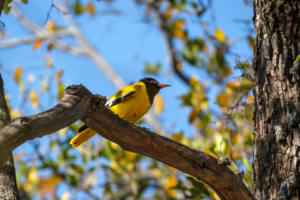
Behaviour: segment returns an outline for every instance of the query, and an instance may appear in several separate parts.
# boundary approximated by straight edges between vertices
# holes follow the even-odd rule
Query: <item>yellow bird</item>
[[[122,89],[117,92],[106,102],[105,106],[107,107],[121,118],[125,119],[134,123],[135,122],[146,114],[151,107],[153,103],[155,95],[159,92],[159,90],[170,85],[163,84],[159,84],[155,79],[146,77],[142,79],[136,83],[128,86]],[[73,138],[69,143],[73,146],[78,147],[94,135],[97,133],[86,124],[83,124],[77,131],[79,134]]]

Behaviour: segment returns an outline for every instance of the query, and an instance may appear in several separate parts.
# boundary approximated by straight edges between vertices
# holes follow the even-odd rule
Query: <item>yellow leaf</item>
[[[207,110],[207,109],[209,105],[208,99],[207,98],[203,98],[200,102],[200,110]]]
[[[130,161],[134,161],[136,154],[128,151],[125,151],[125,154]]]
[[[15,110],[11,110],[10,113],[12,119],[14,119],[20,116],[20,110],[18,109],[13,109]]]
[[[157,94],[155,98],[154,105],[154,113],[157,115],[161,114],[161,112],[162,112],[164,108],[164,104],[163,97],[159,94]]]
[[[91,2],[89,2],[86,7],[87,11],[89,12],[91,16],[95,15],[95,8],[93,3]]]
[[[185,25],[185,21],[183,20],[176,20],[174,24],[174,33],[173,31],[174,36],[179,38],[184,41],[186,40],[186,32],[183,30],[182,29]]]
[[[189,123],[191,123],[199,116],[200,108],[197,104],[196,107],[195,105],[191,113],[190,114],[189,119]]]
[[[224,33],[221,29],[215,29],[215,36],[218,41],[222,43],[225,41],[226,37]]]
[[[65,135],[65,134],[69,128],[70,127],[65,127],[67,128],[64,128],[58,131],[57,132],[58,135],[61,136]]]
[[[170,6],[168,6],[165,12],[165,16],[166,20],[169,20],[171,18],[172,12],[172,7]]]
[[[44,40],[45,39],[39,38],[41,39],[38,39],[34,42],[33,47],[34,50],[38,49],[42,44]]]
[[[46,56],[46,60],[45,64],[47,67],[52,68],[53,66],[52,58],[50,56]],[[61,71],[61,73],[62,73],[62,72]],[[60,76],[61,76],[61,75],[60,74]]]
[[[31,101],[31,103],[34,108],[37,108],[39,105],[39,99],[37,93],[34,91],[30,91],[29,94],[29,98]]]
[[[110,142],[111,148],[114,150],[116,150],[118,146],[116,143],[112,142]]]
[[[182,137],[183,133],[181,132],[177,134],[173,134],[171,138],[176,141],[179,142],[181,142]]]
[[[254,102],[254,96],[253,95],[249,95],[247,98],[246,102],[250,103]]]
[[[113,159],[110,163],[110,168],[117,172],[120,168],[119,164],[114,160]]]
[[[156,168],[152,170],[152,172],[154,176],[154,177],[158,179],[159,178],[161,178],[161,170],[157,168]]]
[[[28,181],[33,184],[36,183],[40,182],[39,181],[39,179],[36,169],[32,168],[31,168],[28,175],[27,181]]]
[[[17,81],[18,82],[23,72],[23,68],[20,66],[18,66],[15,71],[14,73],[14,77],[15,81]]]
[[[186,40],[186,34],[183,30],[179,29],[175,29],[174,32],[174,36],[179,38],[184,41]]]
[[[183,20],[176,20],[174,26],[176,28],[181,29],[184,25],[185,27],[185,21]]]
[[[58,82],[62,82],[60,80],[63,73],[63,72],[62,68],[60,71],[59,69],[59,72],[55,74],[55,76]]]
[[[36,169],[32,168],[29,171],[27,179],[23,186],[23,188],[24,188],[26,192],[31,193],[39,183],[39,179]]]
[[[51,20],[50,20],[46,22],[45,29],[49,31],[53,31],[55,29],[56,25],[55,21]]]
[[[218,195],[214,192],[213,195],[214,199],[217,200],[221,200]]]
[[[228,95],[223,92],[224,93],[222,93],[217,96],[217,100],[218,104],[220,104],[222,106],[229,106],[230,104],[230,99]]]
[[[177,180],[175,175],[173,173],[168,179],[164,187],[167,193],[172,197],[174,197],[176,193],[176,189],[170,189],[171,187],[175,187],[177,184]]]
[[[69,200],[70,194],[70,192],[69,191],[65,191],[62,196],[61,199],[62,200]]]
[[[231,72],[230,66],[229,68],[228,66],[224,68],[221,74],[222,79],[223,78],[225,78],[232,73]]]
[[[64,90],[65,88],[63,84],[62,83],[58,83],[58,97],[57,95],[58,100],[62,99],[62,98],[64,94]]]

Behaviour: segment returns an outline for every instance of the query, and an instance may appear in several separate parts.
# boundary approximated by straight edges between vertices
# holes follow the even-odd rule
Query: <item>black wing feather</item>
[[[127,94],[122,97],[116,99],[110,102],[108,102],[110,103],[106,105],[107,108],[111,107],[119,103],[130,96],[136,92],[137,91],[132,91],[134,92],[131,92]]]

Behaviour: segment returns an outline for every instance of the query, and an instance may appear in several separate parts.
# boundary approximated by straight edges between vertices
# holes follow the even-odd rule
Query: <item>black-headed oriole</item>
[[[122,89],[117,92],[106,102],[105,106],[107,107],[121,118],[125,119],[134,123],[139,119],[146,114],[151,107],[153,103],[155,95],[159,92],[159,90],[170,85],[163,84],[159,84],[155,79],[146,77],[137,82]],[[73,138],[69,143],[73,146],[78,147],[94,135],[97,133],[86,124],[83,124],[77,131],[79,134]]]

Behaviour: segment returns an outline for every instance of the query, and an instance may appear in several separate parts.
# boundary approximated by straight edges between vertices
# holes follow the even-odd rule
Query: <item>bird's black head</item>
[[[153,78],[146,77],[140,80],[140,81],[144,83],[145,83],[147,91],[151,105],[153,103],[154,97],[159,91],[161,89],[165,87],[171,86],[169,85],[163,84],[159,84],[158,81]]]

